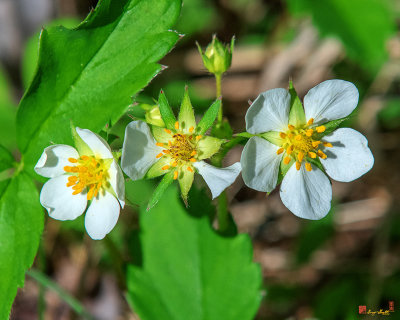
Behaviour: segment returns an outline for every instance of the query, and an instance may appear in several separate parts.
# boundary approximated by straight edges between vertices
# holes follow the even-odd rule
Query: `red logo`
[[[360,305],[359,308],[359,314],[366,314],[366,306],[364,305]]]

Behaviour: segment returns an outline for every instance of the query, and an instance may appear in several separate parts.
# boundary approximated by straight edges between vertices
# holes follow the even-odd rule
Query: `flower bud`
[[[152,125],[163,127],[165,126],[163,119],[162,119],[160,111],[158,105],[150,106],[152,105],[142,104],[141,103],[141,108],[145,110],[146,111],[145,116],[145,118],[146,122]]]
[[[220,75],[227,71],[231,65],[233,51],[235,38],[233,36],[230,45],[224,45],[219,41],[215,35],[214,35],[211,43],[207,47],[204,53],[203,53],[201,48],[197,42],[198,49],[203,61],[204,65],[210,73],[217,74],[215,75]]]

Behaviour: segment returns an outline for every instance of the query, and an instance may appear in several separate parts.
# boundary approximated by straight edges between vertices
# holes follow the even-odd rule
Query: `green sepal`
[[[144,179],[150,179],[155,178],[162,175],[166,173],[168,171],[162,170],[162,167],[169,164],[171,160],[165,157],[162,157],[155,163],[151,166],[147,172],[144,177]]]
[[[92,155],[94,154],[90,147],[88,146],[78,134],[75,127],[71,122],[70,124],[71,128],[71,132],[75,145],[76,148],[80,156],[81,155]]]
[[[212,156],[219,151],[222,144],[226,142],[226,140],[208,136],[205,136],[201,139],[200,139],[197,145],[198,155],[198,159],[201,160],[210,158]]]
[[[306,119],[304,109],[291,80],[289,82],[289,91],[291,98],[291,106],[289,116],[289,124],[291,124],[295,126],[295,127],[299,127],[305,125],[306,123]]]
[[[246,132],[242,132],[240,133],[234,134],[234,136],[246,138],[248,138],[248,139],[254,136],[256,136],[256,135]]]
[[[259,135],[257,135],[261,137],[275,145],[280,146],[282,146],[285,140],[280,137],[280,132],[274,131],[270,131]]]
[[[180,128],[183,132],[188,133],[190,127],[196,128],[196,124],[194,112],[190,99],[187,86],[185,86],[185,90],[183,99],[181,104],[180,111],[178,117]]]
[[[178,178],[179,186],[180,184],[181,196],[187,208],[188,204],[187,199],[188,198],[188,194],[190,190],[193,183],[194,177],[194,171],[192,172],[187,170],[187,166],[183,166],[179,173]]]
[[[154,138],[157,142],[166,143],[172,138],[171,134],[167,133],[165,130],[165,128],[156,126],[151,126],[151,131]]]
[[[320,169],[320,170],[326,174],[326,172],[319,158],[317,156],[315,159],[308,157],[307,156],[306,160]]]
[[[219,110],[221,106],[221,99],[217,99],[208,109],[205,113],[203,117],[198,124],[196,130],[197,134],[201,135],[203,134],[211,127],[215,120],[218,114]]]
[[[284,164],[283,159],[285,158],[286,152],[285,154],[282,158],[282,162],[281,160],[278,176],[277,185],[279,185],[282,181],[284,177],[287,173],[291,167],[293,164],[294,166],[295,161],[292,157],[291,160],[289,163],[290,164]]]
[[[174,171],[170,171],[164,176],[154,191],[148,203],[146,211],[148,211],[156,205],[166,190],[172,183],[173,181]]]
[[[344,121],[348,120],[353,116],[349,116],[339,119],[330,121],[322,125],[325,126],[325,131],[322,133],[314,133],[313,135],[313,139],[318,140],[319,140],[324,136],[329,134],[336,130]]]
[[[158,103],[161,115],[166,127],[167,128],[171,130],[175,130],[175,124],[177,120],[169,104],[164,92],[161,89],[159,96]]]

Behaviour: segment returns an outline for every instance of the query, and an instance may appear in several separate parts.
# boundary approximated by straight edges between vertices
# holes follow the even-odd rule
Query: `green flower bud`
[[[162,119],[160,111],[158,105],[152,106],[143,104],[142,106],[141,104],[142,109],[146,110],[145,117],[146,122],[152,125],[163,127],[165,126],[163,119]]]
[[[217,39],[216,35],[214,35],[211,43],[207,47],[204,53],[203,53],[201,48],[197,42],[198,49],[203,61],[204,65],[210,73],[217,74],[221,75],[227,71],[231,65],[233,51],[235,38],[233,36],[230,45],[224,45]]]

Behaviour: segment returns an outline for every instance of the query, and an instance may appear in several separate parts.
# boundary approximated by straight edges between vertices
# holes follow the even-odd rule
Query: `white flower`
[[[151,133],[149,126],[145,122],[139,121],[133,121],[126,127],[125,136],[122,152],[121,166],[123,170],[131,179],[135,180],[145,178],[152,178],[173,171],[175,180],[178,180],[183,198],[186,199],[187,194],[191,187],[193,181],[195,170],[202,176],[209,187],[213,198],[218,197],[223,190],[234,182],[241,170],[240,162],[238,162],[226,168],[217,168],[202,161],[208,158],[219,150],[222,140],[208,136],[196,135],[196,125],[193,114],[189,112],[182,116],[180,115],[180,121],[176,122],[174,131],[164,128],[154,126]]]
[[[332,192],[330,181],[324,172],[315,165],[319,162],[329,176],[338,181],[347,182],[357,179],[372,168],[374,161],[373,155],[367,145],[367,139],[361,134],[351,128],[340,128],[331,133],[324,135],[327,128],[323,125],[331,121],[346,117],[356,108],[359,96],[357,88],[351,83],[343,80],[328,80],[311,89],[304,98],[304,105],[305,117],[301,107],[300,117],[289,118],[291,103],[291,96],[286,89],[273,89],[260,94],[247,111],[246,118],[246,128],[249,133],[256,135],[247,142],[242,154],[241,161],[243,170],[242,175],[246,185],[259,191],[270,192],[275,188],[278,182],[278,176],[285,173],[281,186],[280,193],[281,198],[286,207],[296,215],[300,217],[314,220],[323,218],[329,211],[331,206]]]
[[[100,137],[89,130],[76,128],[77,139],[79,139],[80,152],[68,145],[53,145],[46,148],[35,167],[35,171],[40,175],[51,179],[44,184],[40,194],[40,202],[47,210],[50,217],[59,220],[73,220],[83,213],[90,201],[85,218],[85,227],[90,237],[96,240],[103,239],[115,226],[119,216],[120,208],[124,208],[124,179],[120,168],[115,160],[107,143]]]

